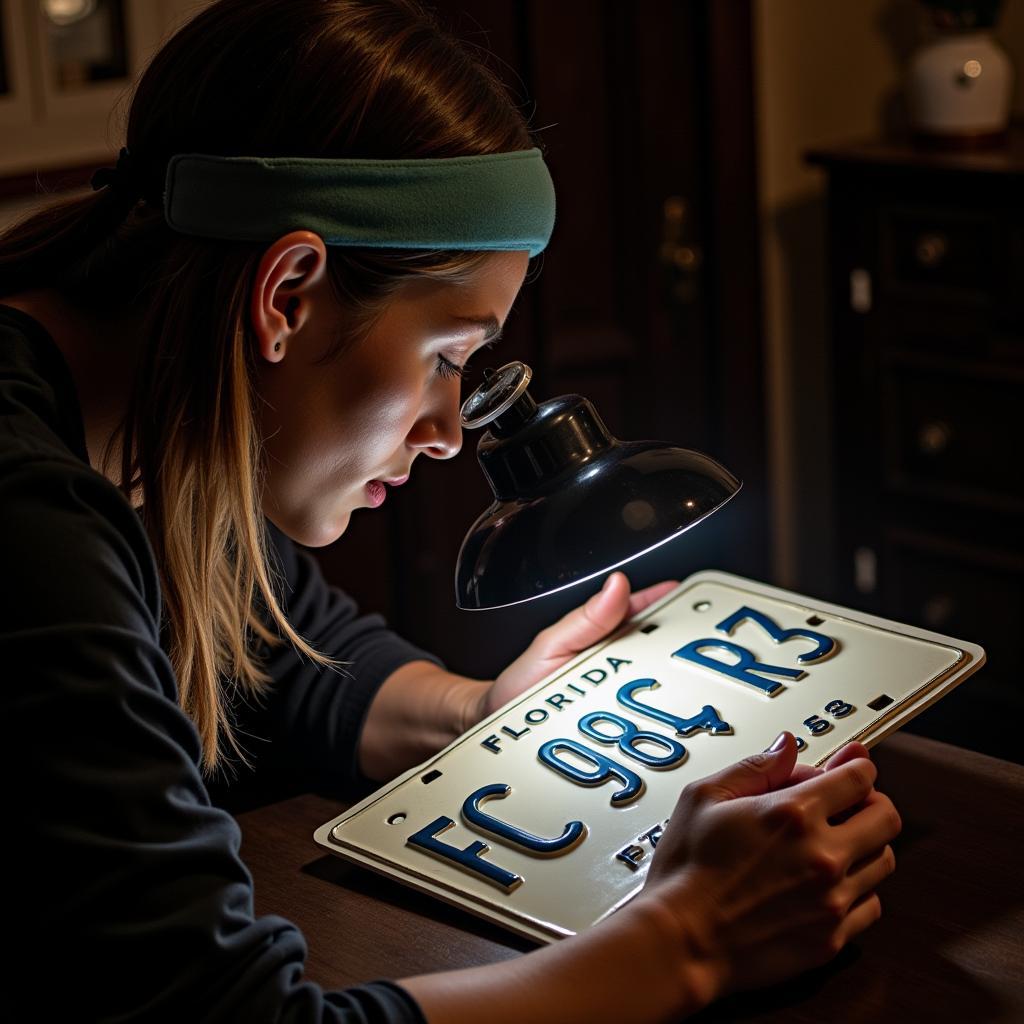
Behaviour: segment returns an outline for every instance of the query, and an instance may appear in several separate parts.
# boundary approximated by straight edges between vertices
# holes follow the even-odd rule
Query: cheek
[[[392,454],[402,443],[414,424],[422,402],[421,381],[416,380],[404,381],[393,376],[383,378],[366,375],[358,389],[349,387],[332,394],[330,419],[335,425],[334,442],[342,460],[363,462]]]
[[[332,542],[346,528],[353,501],[362,501],[361,489],[368,480],[387,472],[400,472],[408,463],[402,456],[395,457],[415,423],[423,400],[426,382],[420,366],[405,368],[399,360],[377,359],[340,361],[335,365],[304,367],[269,375],[262,390],[263,432],[268,459],[266,512],[285,521],[277,524],[289,535],[312,547]]]
[[[423,398],[423,381],[412,374],[400,376],[393,372],[383,373],[379,364],[372,367],[353,368],[342,378],[318,382],[301,411],[301,452],[296,452],[297,461],[304,462],[312,482],[335,490],[361,487],[370,479],[389,471],[398,473],[405,465],[405,459],[395,457],[415,423]]]

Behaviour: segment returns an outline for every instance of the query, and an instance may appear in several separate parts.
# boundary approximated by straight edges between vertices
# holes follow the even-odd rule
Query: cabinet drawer
[[[1006,231],[994,216],[985,214],[968,215],[914,208],[885,206],[879,209],[880,283],[884,290],[906,297],[918,296],[922,300],[931,301],[938,297],[944,302],[957,300],[975,305],[992,303],[998,291],[1006,263],[1000,256],[1010,248]]]
[[[884,450],[886,454],[886,483],[892,490],[1005,509],[1024,508],[1024,419],[1019,408],[1024,398],[1024,370],[935,361],[904,355],[891,355],[883,361]]]

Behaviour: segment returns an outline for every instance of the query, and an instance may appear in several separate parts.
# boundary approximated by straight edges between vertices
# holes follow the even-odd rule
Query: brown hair
[[[110,188],[56,201],[0,237],[0,295],[43,287],[56,288],[81,308],[101,312],[136,308],[144,316],[139,368],[127,416],[102,457],[105,468],[119,448],[121,488],[128,498],[141,493],[143,518],[161,574],[172,663],[177,674],[180,704],[199,729],[207,774],[221,761],[226,740],[245,761],[232,730],[230,704],[220,680],[256,696],[271,682],[253,649],[257,640],[273,646],[286,641],[326,669],[338,663],[314,649],[291,628],[279,603],[261,508],[263,460],[254,393],[256,347],[247,315],[250,285],[264,247],[256,243],[219,242],[177,235],[163,221],[159,198],[167,160],[177,152],[231,155],[404,158],[470,155],[530,148],[534,143],[521,116],[493,72],[439,28],[413,0],[218,0],[178,31],[152,59],[133,95],[125,135],[143,200]],[[336,295],[367,327],[387,296],[412,275],[436,275],[455,280],[485,257],[472,253],[329,249],[328,272]]]

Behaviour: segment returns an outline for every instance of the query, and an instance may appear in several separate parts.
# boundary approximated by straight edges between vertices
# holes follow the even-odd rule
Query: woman
[[[284,919],[253,917],[251,879],[238,857],[238,826],[209,796],[239,772],[266,776],[286,764],[309,784],[355,792],[417,763],[666,591],[670,583],[630,596],[626,578],[614,573],[598,596],[548,629],[494,682],[461,679],[357,610],[295,545],[323,546],[341,535],[354,508],[379,504],[385,485],[402,481],[420,455],[444,460],[457,452],[460,368],[497,332],[551,226],[549,180],[523,121],[494,78],[407,0],[220,0],[179,32],[154,59],[134,94],[119,168],[97,174],[93,194],[60,201],[0,238],[0,495],[5,576],[0,646],[14,794],[15,1016],[34,1014],[57,993],[80,1019],[462,1021],[486,1011],[489,1021],[672,1020],[731,990],[776,981],[828,959],[880,914],[875,887],[894,867],[890,845],[900,822],[861,746],[849,744],[823,772],[795,767],[794,737],[684,791],[639,897],[591,932],[503,964],[328,992],[302,979],[303,937]],[[363,221],[334,238],[369,164],[373,160]]]

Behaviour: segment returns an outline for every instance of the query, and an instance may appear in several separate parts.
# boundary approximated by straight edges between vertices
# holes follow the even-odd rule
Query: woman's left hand
[[[601,591],[558,621],[538,634],[528,648],[499,675],[494,682],[480,692],[467,714],[465,728],[470,728],[577,655],[618,628],[624,620],[635,615],[662,597],[678,585],[678,581],[665,581],[631,595],[629,579],[617,570],[608,577]]]

